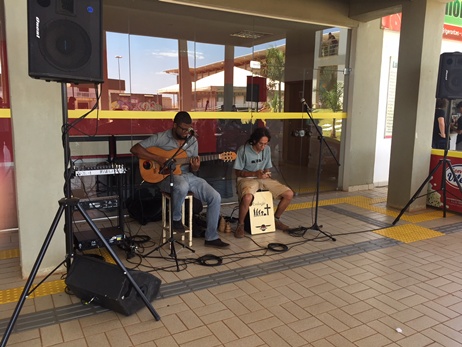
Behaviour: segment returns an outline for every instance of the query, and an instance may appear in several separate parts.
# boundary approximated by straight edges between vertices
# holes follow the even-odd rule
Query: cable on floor
[[[202,256],[197,259],[197,263],[204,266],[217,266],[222,265],[223,261],[223,258],[212,254],[207,254],[203,256]]]

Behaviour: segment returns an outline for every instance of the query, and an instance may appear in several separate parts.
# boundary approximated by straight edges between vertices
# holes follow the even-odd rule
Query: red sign
[[[400,32],[401,26],[401,19],[402,15],[401,13],[397,13],[397,14],[390,15],[385,17],[382,17],[382,27],[383,29],[387,29]]]
[[[455,26],[447,24],[445,24],[444,27],[443,34],[443,38],[455,40],[462,41],[462,27]]]
[[[462,158],[451,157],[449,161],[450,165],[447,162],[445,166],[446,202],[447,209],[456,212],[462,212],[462,192],[460,191],[458,183],[462,186]],[[428,185],[427,205],[442,208],[444,204],[444,199],[441,187],[443,183],[442,177],[443,171],[443,162],[439,162],[444,158],[441,156],[431,155],[430,172],[435,169],[438,164],[439,166],[435,173],[433,175]]]
[[[397,13],[386,17],[382,17],[381,24],[382,28],[390,30],[399,32],[401,28],[401,13]],[[453,40],[462,41],[462,27],[457,26],[449,24],[444,24],[443,34],[443,38]]]

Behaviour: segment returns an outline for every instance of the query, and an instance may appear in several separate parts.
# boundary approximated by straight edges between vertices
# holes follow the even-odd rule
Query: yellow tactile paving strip
[[[0,260],[15,258],[19,257],[19,249],[14,249],[10,250],[0,250]]]
[[[442,236],[443,234],[430,229],[411,224],[405,224],[375,231],[374,232],[388,238],[392,238],[405,243],[409,243],[421,240]],[[347,204],[396,218],[400,212],[376,205],[386,203],[386,198],[369,198],[361,196],[354,196],[352,197],[324,200],[319,201],[319,206],[323,206],[343,204]],[[42,283],[28,298],[31,298],[62,293],[65,289],[64,279]],[[441,218],[442,212],[437,210],[427,212],[411,214],[406,213],[399,219],[412,223],[418,223]],[[24,287],[20,287],[0,291],[0,304],[4,304],[18,301]],[[104,257],[107,262],[116,263],[105,248],[84,251],[88,254],[96,254]],[[19,257],[19,250],[16,249],[12,250],[0,250],[0,259],[9,259]],[[286,210],[296,210],[315,207],[315,203],[314,198],[312,202],[299,203],[290,205]],[[447,216],[451,214],[447,213]]]
[[[34,291],[28,297],[28,299],[38,297],[56,294],[64,292],[66,286],[63,279],[54,281],[45,282],[42,284]],[[0,304],[4,304],[18,301],[23,291],[24,287],[20,287],[16,288],[13,288],[0,291]]]
[[[399,211],[380,206],[376,206],[376,204],[380,204],[386,202],[386,198],[374,198],[374,199],[361,196],[356,196],[352,197],[340,198],[319,201],[319,206],[323,206],[341,204],[348,204],[392,217],[398,217]],[[441,218],[441,211],[435,210],[430,210],[432,211],[413,214],[404,213],[400,220],[407,221],[411,223],[419,223]],[[286,210],[296,210],[306,208],[311,208],[315,206],[315,202],[305,202],[307,203],[291,204]],[[453,214],[447,213],[447,217]]]
[[[404,243],[409,243],[427,239],[441,236],[445,235],[443,233],[439,232],[412,224],[406,224],[404,225],[396,226],[385,229],[382,229],[374,232],[386,237],[395,239]]]

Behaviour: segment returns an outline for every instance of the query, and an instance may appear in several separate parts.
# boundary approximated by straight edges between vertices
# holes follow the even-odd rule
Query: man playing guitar
[[[172,214],[172,230],[179,233],[185,232],[185,227],[181,221],[182,213],[182,205],[188,193],[192,192],[195,197],[207,204],[207,228],[205,234],[205,246],[223,248],[230,246],[218,237],[217,228],[220,215],[221,201],[221,197],[219,193],[203,179],[193,173],[198,171],[200,166],[200,158],[198,155],[198,145],[197,138],[193,136],[189,136],[192,129],[192,120],[188,112],[183,111],[179,111],[174,118],[172,128],[163,132],[157,133],[142,141],[134,145],[131,149],[130,152],[141,160],[146,160],[146,163],[155,162],[163,169],[159,170],[164,173],[164,167],[172,156],[164,156],[147,149],[154,147],[177,155],[186,154],[189,159],[189,165],[181,166],[181,170],[179,174],[172,174],[171,177],[169,172],[165,172],[165,176],[159,183],[159,188],[165,192],[170,192],[170,179],[173,179]]]

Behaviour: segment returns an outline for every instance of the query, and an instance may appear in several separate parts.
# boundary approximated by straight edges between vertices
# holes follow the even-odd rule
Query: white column
[[[445,3],[435,0],[416,0],[403,3],[401,34],[400,39],[395,106],[392,137],[388,198],[387,202],[390,207],[403,208],[426,178],[429,173],[430,154],[435,104],[435,97],[445,9]],[[419,198],[411,205],[410,210],[416,210],[425,208],[426,198]]]
[[[27,14],[26,1],[5,0],[6,36],[8,59],[8,70],[10,81],[12,124],[17,197],[21,263],[23,276],[28,276],[59,207],[58,202],[64,195],[63,189],[64,155],[61,139],[62,109],[60,83],[32,79],[28,75],[28,59]],[[42,264],[41,272],[47,273],[63,260],[65,255],[65,245],[63,228],[64,215]]]
[[[344,77],[347,87],[347,110],[348,116],[345,129],[342,135],[343,146],[341,172],[339,179],[339,186],[344,190],[349,191],[372,188],[373,182],[373,175],[374,171],[376,134],[380,87],[380,75],[382,60],[382,51],[383,33],[380,27],[380,19],[363,23],[356,28],[352,30],[351,51],[351,65],[352,69],[349,75]]]

